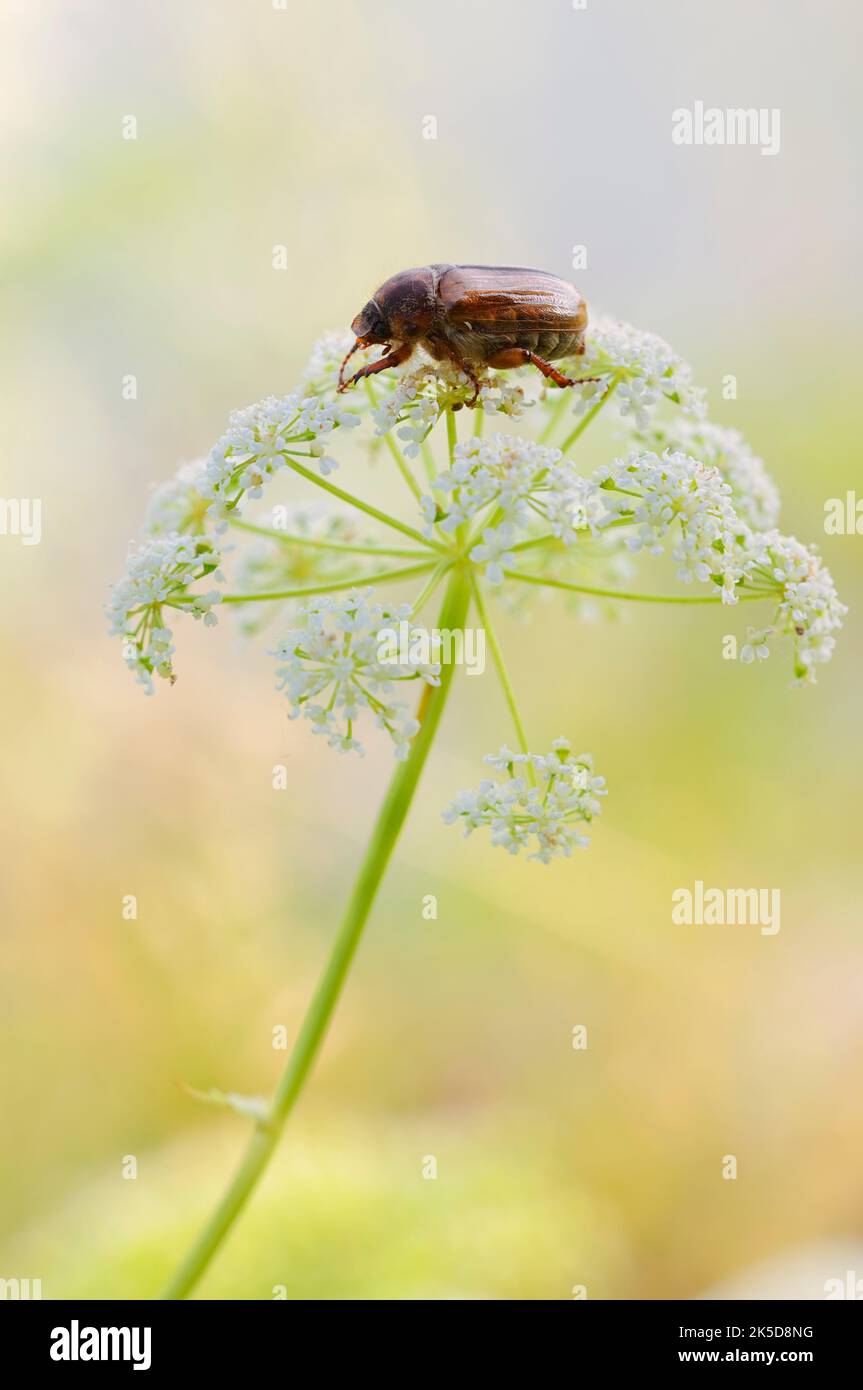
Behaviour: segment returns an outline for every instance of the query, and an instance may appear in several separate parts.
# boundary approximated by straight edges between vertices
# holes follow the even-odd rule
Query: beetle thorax
[[[388,337],[393,341],[414,341],[423,337],[432,328],[436,308],[435,287],[436,281],[432,267],[420,267],[401,272],[385,282],[375,294],[373,302],[378,305],[388,328]]]

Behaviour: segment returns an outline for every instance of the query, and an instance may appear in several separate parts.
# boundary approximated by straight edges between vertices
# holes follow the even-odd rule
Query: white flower
[[[300,377],[299,391],[302,396],[317,395],[337,388],[339,371],[344,358],[353,345],[355,340],[353,333],[343,331],[331,331],[324,334],[315,342],[309,359]],[[360,351],[357,355],[357,366],[352,369],[356,370],[368,360],[366,354]]]
[[[360,417],[339,400],[327,402],[311,397],[307,397],[302,400],[300,422],[304,431],[308,431],[317,436],[331,433],[336,427],[353,428],[360,424]]]
[[[566,545],[571,545],[578,537],[579,533],[587,531],[595,539],[609,518],[608,497],[595,481],[582,478],[569,461],[564,459],[549,468],[543,495],[537,496],[538,509],[548,523],[552,534]]]
[[[755,455],[743,436],[735,429],[722,427],[706,421],[693,421],[678,415],[673,423],[654,426],[644,442],[660,451],[665,449],[680,450],[706,464],[717,468],[731,488],[731,497],[738,515],[755,530],[767,530],[776,526],[780,509],[780,495],[761,458]]]
[[[485,381],[481,382],[479,394],[479,404],[486,415],[503,414],[514,419],[520,418],[526,409],[536,404],[535,400],[526,398],[524,387],[515,383],[499,373]]]
[[[408,418],[409,422],[401,425],[397,432],[398,436],[403,442],[403,451],[406,457],[411,458],[416,457],[439,417],[439,407],[433,399],[418,399]],[[378,433],[382,434],[387,431],[379,428]]]
[[[829,661],[835,646],[835,635],[848,609],[839,601],[832,578],[815,550],[774,530],[764,532],[752,529],[734,510],[730,486],[719,471],[679,451],[666,450],[661,457],[649,451],[634,451],[628,458],[600,468],[592,475],[622,519],[630,519],[638,529],[626,542],[634,552],[642,548],[660,554],[670,533],[676,536],[671,553],[679,563],[678,578],[712,583],[720,589],[723,602],[736,603],[742,591],[778,597],[779,605],[773,624],[750,637],[741,656],[746,663],[765,657],[769,637],[784,634],[793,640],[795,679],[815,682],[815,665]]]
[[[475,545],[470,552],[470,557],[474,562],[486,565],[485,574],[490,583],[497,585],[502,583],[504,578],[504,569],[509,567],[514,560],[510,548],[514,542],[513,528],[508,522],[493,528],[487,528],[482,531],[483,543]]]
[[[289,455],[308,452],[317,458],[320,473],[329,473],[337,464],[325,454],[318,437],[329,434],[339,426],[349,428],[359,424],[359,417],[345,408],[340,398],[332,401],[296,394],[278,398],[272,396],[230,415],[228,429],[209,453],[199,489],[210,503],[210,513],[223,529],[229,515],[245,496],[260,498],[265,481],[287,464]],[[312,445],[307,451],[301,447],[305,444]]]
[[[426,394],[426,388],[436,387],[436,373],[432,367],[424,366],[397,377],[392,390],[374,405],[372,415],[378,436],[382,436],[399,424],[398,435],[405,443],[404,454],[414,458],[439,417],[440,411],[436,393]]]
[[[419,679],[430,685],[439,685],[440,664],[412,660],[405,664],[383,658],[381,633],[385,628],[398,631],[400,622],[409,622],[411,610],[409,604],[393,609],[372,601],[373,588],[353,589],[345,596],[313,598],[301,611],[302,625],[287,634],[274,653],[281,664],[277,667],[278,689],[283,690],[292,707],[291,718],[304,717],[312,723],[314,732],[324,735],[331,747],[364,754],[363,746],[354,736],[354,727],[361,710],[369,710],[394,741],[398,759],[407,757],[410,740],[420,727],[404,702],[394,699],[394,685]],[[408,627],[408,644],[413,637],[423,638],[422,630]]]
[[[699,419],[705,412],[705,392],[693,384],[691,369],[664,340],[654,334],[608,318],[601,318],[587,327],[584,355],[568,360],[565,369],[578,377],[600,376],[602,381],[581,387],[575,406],[576,414],[583,415],[617,382],[612,400],[623,417],[631,417],[638,429],[646,429],[657,406],[665,399],[678,405],[687,413]]]
[[[325,477],[338,468],[337,460],[326,454],[323,444],[316,440],[310,443],[309,447],[309,451],[312,457],[316,458],[319,471],[321,475]]]
[[[608,512],[604,495],[593,483],[580,477],[571,461],[564,460],[559,450],[547,448],[521,436],[497,434],[486,439],[474,438],[456,446],[452,466],[432,483],[436,498],[425,497],[422,504],[428,535],[436,518],[443,533],[453,534],[462,523],[488,508],[500,511],[498,521],[524,529],[543,520],[555,536],[569,543],[580,529],[595,529]]]
[[[397,427],[397,435],[404,443],[404,454],[414,458],[447,406],[463,406],[473,402],[474,382],[467,374],[448,361],[434,362],[427,360],[401,373],[388,371],[374,378],[377,397],[372,413],[378,435],[382,435]],[[526,400],[524,388],[478,365],[475,375],[479,388],[475,407],[487,414],[501,414],[517,419],[532,402]],[[381,387],[388,387],[386,394],[380,395]]]
[[[535,851],[527,857],[548,864],[553,857],[570,856],[574,847],[585,847],[590,841],[581,828],[599,814],[601,809],[599,798],[605,795],[605,779],[594,775],[592,759],[588,754],[573,755],[568,740],[556,739],[549,755],[521,754],[504,747],[495,755],[488,755],[485,760],[497,770],[507,772],[507,782],[484,779],[478,789],[461,791],[442,815],[446,823],[463,822],[466,836],[477,828],[485,826],[491,830],[491,842],[513,854],[535,843]]]
[[[816,679],[815,665],[829,662],[835,646],[835,634],[842,626],[848,608],[839,600],[831,574],[823,564],[816,550],[774,530],[766,533],[752,533],[750,537],[751,572],[754,585],[778,589],[779,606],[771,626],[758,635],[757,643],[750,634],[750,644],[759,658],[765,654],[760,650],[774,634],[790,637],[793,644],[795,681],[813,683]]]
[[[740,658],[744,664],[750,664],[757,660],[763,660],[769,658],[769,647],[767,641],[770,634],[770,629],[759,630],[749,626],[747,630],[747,641],[741,649]]]
[[[596,470],[592,480],[608,492],[609,506],[617,511],[619,518],[629,518],[638,526],[635,535],[626,539],[630,549],[662,553],[668,533],[679,524],[671,554],[678,562],[678,577],[685,581],[713,582],[721,588],[723,602],[736,603],[738,585],[750,563],[745,549],[748,529],[734,511],[730,488],[716,468],[709,467],[679,451],[668,451],[661,456],[649,451],[634,451],[625,459],[618,459]]]
[[[166,608],[187,613],[209,625],[217,622],[213,607],[221,600],[218,590],[191,594],[188,586],[206,577],[219,582],[222,578],[218,568],[220,556],[214,541],[201,537],[174,533],[164,536],[155,536],[130,547],[126,575],[113,587],[108,608],[112,634],[123,637],[125,662],[149,695],[153,693],[153,674],[174,681],[172,632],[164,620]]]

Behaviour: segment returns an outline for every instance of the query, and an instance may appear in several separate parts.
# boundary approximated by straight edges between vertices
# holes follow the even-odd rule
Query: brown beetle
[[[405,362],[419,343],[435,361],[450,360],[468,376],[475,389],[470,405],[475,404],[480,389],[474,367],[512,368],[531,363],[560,387],[568,387],[597,378],[570,379],[550,365],[554,359],[583,353],[587,314],[586,302],[571,284],[547,272],[515,267],[436,264],[402,271],[384,282],[351,323],[357,340],[340,365],[339,390],[343,391],[360,379]],[[344,368],[355,351],[373,344],[384,344],[385,354],[344,381]]]

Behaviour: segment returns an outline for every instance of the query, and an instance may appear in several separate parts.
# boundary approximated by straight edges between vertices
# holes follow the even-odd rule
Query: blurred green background
[[[754,669],[721,660],[722,633],[744,631],[741,613],[639,609],[615,623],[578,624],[554,602],[500,628],[536,747],[563,731],[593,752],[611,788],[590,852],[543,870],[442,826],[438,810],[511,732],[493,677],[460,682],[323,1056],[262,1190],[199,1290],[202,1296],[360,1298],[566,1298],[582,1283],[592,1298],[690,1298],[717,1288],[822,1295],[823,1280],[863,1266],[859,608],[863,592],[863,537],[824,537],[824,500],[860,487],[859,222],[849,154],[860,120],[860,8],[775,0],[689,3],[440,0],[433,6],[334,0],[320,7],[226,0],[120,7],[106,2],[10,6],[1,89],[8,189],[2,237],[4,434],[0,496],[43,498],[42,545],[1,538],[3,680],[0,1276],[42,1278],[44,1297],[153,1296],[229,1175],[247,1128],[195,1103],[181,1084],[266,1093],[285,1057],[270,1046],[275,1024],[296,1035],[392,763],[377,742],[364,762],[338,758],[285,715],[264,643],[245,644],[225,616],[215,632],[179,627],[178,685],[146,701],[107,636],[101,608],[143,514],[149,487],[216,440],[231,408],[290,389],[316,335],[347,323],[376,284],[395,269],[436,259],[535,264],[576,279],[592,305],[667,336],[710,389],[713,417],[744,430],[783,493],[783,529],[819,543],[852,613],[816,689],[790,689],[787,652]],[[782,152],[672,146],[671,110],[695,101],[782,109]],[[781,887],[782,931],[672,926],[670,893],[694,882]],[[372,485],[401,507],[403,486],[379,469]],[[596,462],[617,446],[604,424],[585,455]],[[287,764],[290,790],[272,791],[271,768]],[[123,895],[138,895],[138,921],[122,920]],[[571,1049],[573,1025],[588,1026],[588,1050]],[[427,893],[439,896],[438,921],[420,916]],[[438,1157],[438,1181],[421,1178],[425,1154]],[[588,268],[572,273],[572,246],[584,244]],[[737,1182],[720,1177],[726,1153],[739,1161]],[[737,400],[719,398],[727,373],[738,378]],[[137,1181],[121,1178],[126,1154],[138,1157]],[[272,269],[273,245],[287,247],[287,270]],[[126,115],[137,117],[138,140],[121,138]],[[123,399],[124,375],[137,376],[137,400]],[[438,118],[438,139],[422,139],[425,116]]]

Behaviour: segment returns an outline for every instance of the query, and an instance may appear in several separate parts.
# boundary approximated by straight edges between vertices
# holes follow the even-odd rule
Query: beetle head
[[[374,297],[368,302],[354,319],[350,328],[362,345],[388,342],[390,335],[388,323]]]

